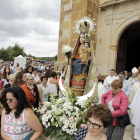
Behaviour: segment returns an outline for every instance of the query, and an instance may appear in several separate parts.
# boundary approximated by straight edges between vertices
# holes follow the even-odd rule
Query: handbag
[[[118,122],[120,127],[124,127],[130,124],[130,119],[128,113],[122,116],[118,117],[117,118]]]

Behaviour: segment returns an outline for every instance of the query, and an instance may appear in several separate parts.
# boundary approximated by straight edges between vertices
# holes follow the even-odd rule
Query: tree
[[[19,46],[18,44],[15,44],[15,46],[13,46],[11,52],[14,58],[15,57],[16,57],[20,55],[25,56],[26,56],[26,53],[24,52],[24,48]]]
[[[3,46],[0,50],[0,59],[3,59],[5,61],[13,61],[14,58],[13,57],[7,50],[8,49],[4,49]]]
[[[55,61],[57,61],[57,55],[55,55]]]

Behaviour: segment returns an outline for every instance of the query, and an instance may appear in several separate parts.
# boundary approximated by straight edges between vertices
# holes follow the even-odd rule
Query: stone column
[[[61,0],[61,9],[60,20],[59,35],[58,50],[58,54],[57,61],[55,64],[55,66],[62,65],[67,65],[67,62],[66,57],[65,57],[63,52],[62,51],[63,47],[67,45],[74,48],[76,43],[79,36],[79,34],[75,34],[74,31],[75,21],[79,20],[85,16],[89,16],[90,15],[92,19],[95,18],[95,23],[97,23],[98,19],[98,8],[99,0]],[[95,28],[96,31],[95,32],[91,31],[93,44],[94,48],[94,52],[96,50],[97,34],[97,25]]]

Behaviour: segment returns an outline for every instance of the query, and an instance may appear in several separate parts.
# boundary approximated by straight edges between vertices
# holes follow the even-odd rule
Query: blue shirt
[[[3,73],[5,66],[3,66],[1,70],[1,73]]]
[[[41,67],[39,66],[38,65],[38,70],[41,71]]]
[[[123,82],[123,86],[122,90],[128,97],[129,93],[130,95],[132,91],[132,86],[130,82],[129,81],[124,79]]]

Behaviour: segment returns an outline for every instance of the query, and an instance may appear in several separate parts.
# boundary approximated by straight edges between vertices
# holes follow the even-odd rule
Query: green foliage
[[[9,46],[9,47],[5,49],[3,48],[4,47],[0,48],[0,59],[3,59],[5,61],[13,61],[14,59],[14,57],[16,57],[20,55],[22,55],[23,57],[27,56],[25,57],[30,57],[36,59],[36,60],[51,61],[56,61],[57,59],[57,55],[53,57],[36,57],[30,54],[27,55],[24,50],[24,47],[21,47],[17,44],[13,45],[15,46]]]
[[[12,54],[8,53],[7,49],[4,49],[3,46],[0,50],[0,59],[4,59],[2,60],[7,61],[13,60],[13,58]]]

